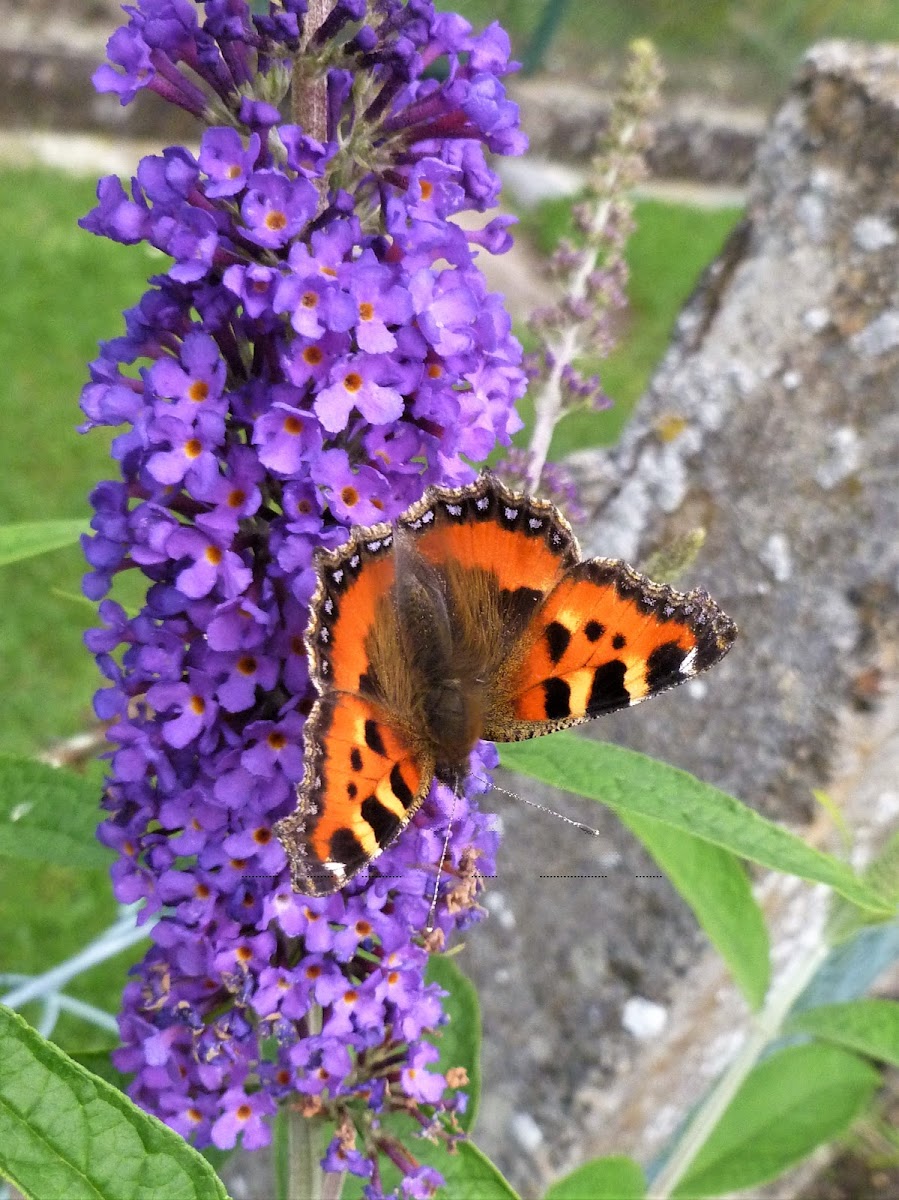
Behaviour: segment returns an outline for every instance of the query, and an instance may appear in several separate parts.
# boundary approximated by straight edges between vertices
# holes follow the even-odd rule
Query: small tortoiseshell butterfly
[[[474,484],[456,489],[432,488],[394,523],[354,529],[347,544],[317,556],[318,583],[306,636],[312,676],[319,695],[306,724],[305,772],[295,812],[275,826],[291,862],[294,889],[319,896],[338,890],[397,837],[422,804],[434,778],[454,786],[466,777],[470,753],[479,738],[505,742],[546,734],[637,703],[706,670],[723,656],[736,637],[736,627],[703,590],[684,593],[650,581],[621,560],[582,560],[570,525],[551,503],[513,493],[487,473]]]

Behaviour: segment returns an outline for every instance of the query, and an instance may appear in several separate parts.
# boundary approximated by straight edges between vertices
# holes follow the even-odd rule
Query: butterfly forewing
[[[566,521],[550,503],[512,493],[491,476],[483,476],[476,484],[456,490],[434,489],[400,521],[416,538],[416,549],[428,560],[438,566],[452,561],[468,569],[496,573],[499,587],[508,594],[524,589],[540,595],[548,593],[567,569],[578,560],[577,543]]]
[[[590,560],[570,569],[541,606],[529,630],[529,641],[516,676],[510,708],[499,728],[489,728],[484,735],[497,740],[513,740],[542,734],[638,703],[703,671],[723,655],[735,637],[735,626],[704,592],[681,593],[664,585],[656,585],[623,563],[612,560]]]
[[[368,661],[366,645],[381,602],[389,593],[395,579],[392,527],[387,524],[355,531],[351,541],[337,550],[321,554],[318,560],[319,585],[312,603],[307,639],[314,678],[322,691],[331,689],[352,692],[364,690]]]

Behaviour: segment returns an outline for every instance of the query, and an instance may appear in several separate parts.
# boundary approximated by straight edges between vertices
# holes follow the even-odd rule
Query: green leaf
[[[461,1142],[455,1154],[442,1153],[440,1161],[432,1163],[443,1174],[446,1181],[446,1195],[454,1200],[519,1200],[518,1194],[484,1153],[471,1142]],[[426,1161],[432,1162],[429,1156]]]
[[[177,1134],[155,1118],[143,1112],[114,1087],[85,1070],[27,1025],[17,1014],[0,1005],[0,1173],[27,1197],[37,1200],[160,1200],[227,1200],[225,1189],[207,1162]]]
[[[830,896],[830,909],[826,932],[828,940],[832,945],[838,945],[878,920],[891,919],[899,908],[899,831],[895,831],[888,839],[876,857],[867,866],[862,873],[862,878],[867,885],[891,901],[893,912],[874,916],[840,896]]]
[[[572,1172],[551,1186],[545,1194],[544,1200],[641,1200],[647,1192],[642,1168],[634,1160],[624,1156],[611,1156],[593,1160]]]
[[[16,756],[0,755],[0,855],[70,867],[89,868],[107,868],[112,854],[95,839],[95,831],[101,816],[98,808],[99,788],[95,778]]]
[[[433,1068],[443,1074],[451,1067],[463,1067],[468,1074],[469,1082],[465,1089],[469,1096],[468,1108],[459,1122],[468,1133],[473,1127],[479,1104],[481,1080],[480,1068],[481,1026],[479,1003],[475,987],[449,956],[431,955],[425,981],[439,984],[449,995],[444,1001],[444,1008],[450,1018],[449,1024],[440,1027],[439,1036],[435,1041],[440,1053],[440,1060]]]
[[[618,816],[644,845],[692,909],[703,929],[728,966],[750,1005],[755,1009],[761,1008],[770,979],[769,938],[763,915],[754,897],[745,871],[740,862],[728,851],[655,820],[619,810]]]
[[[880,1074],[856,1055],[835,1046],[808,1044],[789,1048],[767,1058],[751,1072],[673,1194],[676,1198],[718,1196],[769,1182],[824,1143],[843,1133],[869,1103],[880,1083]]]
[[[791,1018],[783,1030],[784,1034],[807,1033],[821,1040],[845,1047],[873,1059],[899,1066],[899,1002],[884,999],[869,998],[843,1003],[829,1004],[806,1010]]]
[[[728,794],[680,770],[624,748],[561,732],[550,737],[499,746],[502,765],[548,784],[600,801],[616,811],[652,818],[770,868],[826,884],[861,907],[880,912],[892,912],[891,902],[865,883],[845,864],[806,845],[803,841],[758,814]]]
[[[63,519],[20,523],[0,526],[0,567],[76,543],[81,535],[90,531],[86,520]]]
[[[90,1050],[82,1052],[73,1052],[69,1055],[75,1063],[124,1093],[130,1078],[118,1071],[112,1062],[109,1051]]]

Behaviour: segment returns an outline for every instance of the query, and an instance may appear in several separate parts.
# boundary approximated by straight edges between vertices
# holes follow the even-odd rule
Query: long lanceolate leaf
[[[562,732],[534,742],[502,745],[500,759],[507,768],[556,787],[600,801],[618,812],[651,818],[768,867],[827,885],[863,909],[888,914],[895,908],[890,896],[883,896],[839,860],[818,851],[721,790],[704,783],[685,772],[623,748]]]
[[[690,906],[713,945],[724,960],[751,1006],[758,1010],[764,999],[770,979],[769,940],[763,915],[755,900],[744,866],[732,853],[665,823],[619,810],[619,818],[640,840]]]
[[[60,519],[54,520],[29,522],[0,526],[0,567],[76,543],[81,535],[89,532],[87,520]]]
[[[213,1200],[227,1200],[225,1189],[207,1162],[178,1135],[155,1118],[141,1111],[114,1087],[83,1068],[28,1026],[18,1015],[0,1005],[0,1176],[9,1180],[30,1200]]]

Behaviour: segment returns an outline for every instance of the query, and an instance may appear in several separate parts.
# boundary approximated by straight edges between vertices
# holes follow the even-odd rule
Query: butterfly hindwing
[[[514,681],[509,706],[484,733],[494,740],[516,740],[546,733],[633,705],[689,678],[721,658],[735,638],[735,626],[703,590],[683,594],[666,585],[655,584],[621,561],[596,559],[579,563],[567,572],[535,615]]]
[[[329,691],[318,700],[307,722],[305,772],[296,812],[278,823],[277,832],[289,853],[295,889],[308,894],[328,894],[343,886],[349,878],[386,848],[400,833],[421,805],[433,778],[433,763],[411,748],[383,711],[363,696]]]

